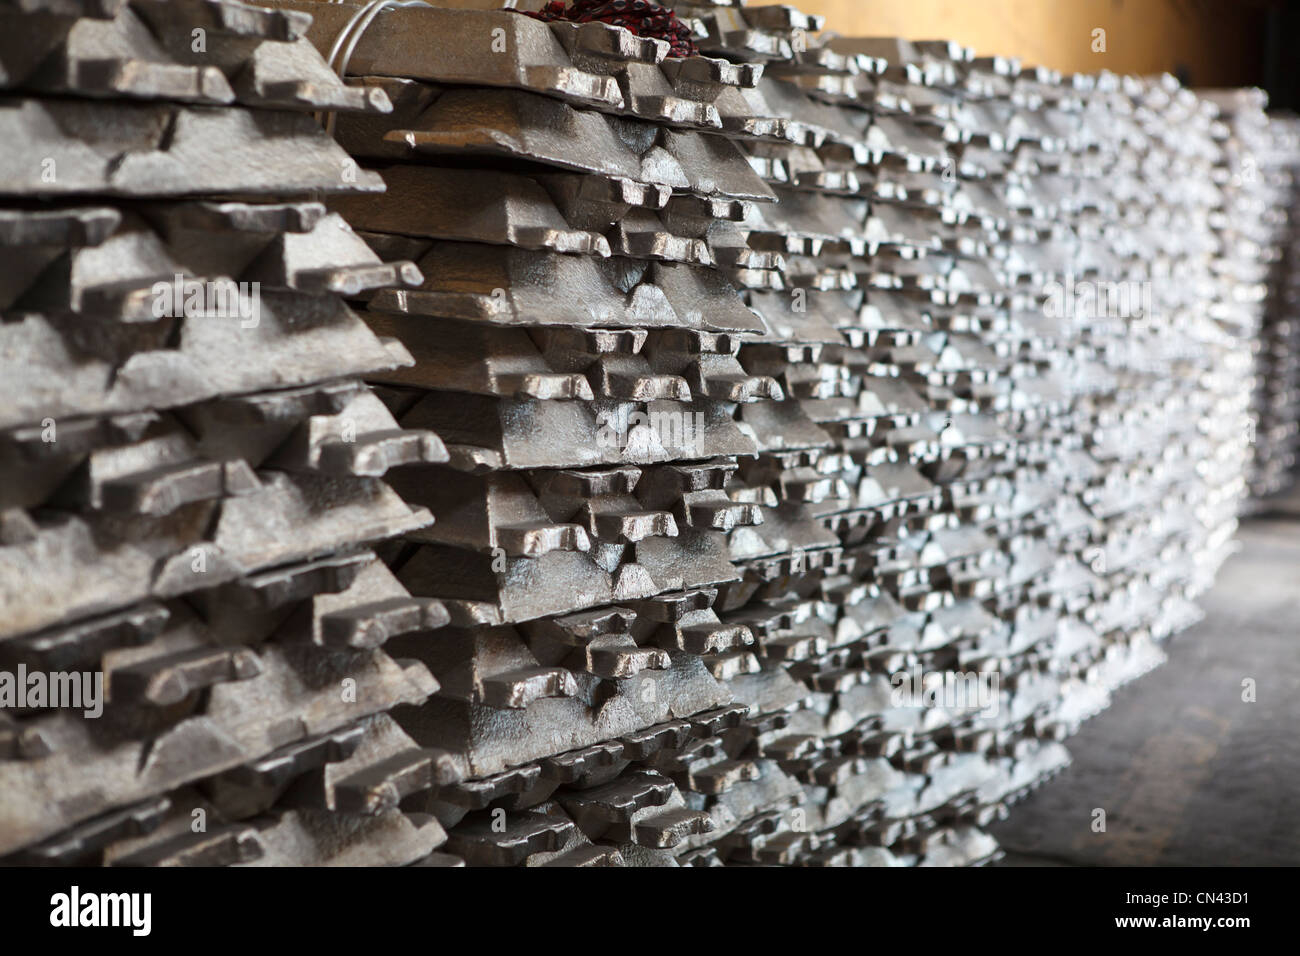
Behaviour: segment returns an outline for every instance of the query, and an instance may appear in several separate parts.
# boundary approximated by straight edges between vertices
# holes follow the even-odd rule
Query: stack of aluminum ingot
[[[1272,236],[1277,253],[1270,261],[1266,306],[1258,345],[1256,394],[1253,408],[1255,415],[1255,458],[1249,480],[1253,507],[1267,507],[1266,497],[1283,493],[1295,485],[1300,457],[1300,118],[1289,114],[1270,117],[1271,146],[1263,147],[1267,159],[1262,161],[1260,171],[1272,188],[1265,201],[1277,203],[1261,210],[1261,215],[1274,229]]]
[[[1244,463],[1245,337],[1212,314],[1231,293],[1214,273],[1213,108],[1167,82],[1059,76],[941,44],[814,38],[819,23],[788,8],[678,5],[705,57],[657,61],[648,43],[597,24],[543,23],[492,11],[406,9],[380,15],[356,44],[349,70],[399,103],[395,118],[338,120],[340,142],[390,182],[386,200],[337,204],[380,252],[417,260],[428,278],[420,291],[370,297],[368,320],[407,343],[419,363],[384,394],[405,425],[433,427],[452,443],[450,467],[407,472],[401,492],[442,519],[392,560],[405,584],[449,603],[463,646],[424,653],[447,688],[406,725],[422,743],[464,753],[468,780],[439,792],[433,808],[469,862],[825,863],[977,862],[996,851],[978,826],[1069,759],[1057,740],[1107,703],[1109,691],[1161,661],[1159,640],[1195,619],[1190,601],[1225,555]],[[651,539],[680,567],[687,501],[645,496],[646,467],[622,506],[672,503],[674,519],[635,539],[603,541],[597,515],[610,486],[579,466],[652,463],[663,441],[615,442],[621,456],[600,456],[602,424],[640,417],[658,439],[651,405],[608,409],[607,350],[555,349],[553,325],[604,327],[598,283],[564,281],[608,250],[625,292],[644,293],[645,257],[681,257],[684,239],[702,240],[690,266],[731,283],[765,328],[728,329],[741,366],[727,413],[755,447],[665,448],[669,458],[729,467],[712,487],[748,512],[715,526],[734,572],[668,584],[642,553]],[[592,646],[610,635],[705,665],[715,694],[678,694],[677,719],[710,707],[707,729],[648,725],[632,738],[601,712],[663,686],[651,667],[615,680],[593,668]],[[612,165],[617,140],[648,150],[670,143],[684,175],[667,199],[594,208],[616,177],[654,186],[645,166]],[[930,681],[992,677],[988,698],[926,699]],[[770,188],[701,193],[700,182],[741,179],[733,149]],[[683,87],[683,75],[724,75],[715,57],[748,74],[736,85]],[[640,350],[655,371],[681,372],[651,327]],[[617,583],[632,564],[646,565],[655,606]],[[653,224],[654,242],[627,243],[629,222]],[[691,376],[681,394],[693,410],[709,393]],[[714,126],[669,93],[716,107]],[[534,327],[512,339],[470,325]],[[549,384],[559,371],[583,373],[577,383]],[[467,170],[490,155],[493,178]],[[574,490],[549,495],[560,475]],[[687,135],[711,149],[682,150]],[[494,29],[509,37],[491,56]]]
[[[275,0],[286,24],[312,13],[307,37],[347,81],[307,70],[301,43],[248,43],[249,70],[220,69],[241,91],[318,110],[354,163],[327,201],[373,249],[364,261],[312,261],[316,231],[292,259],[277,245],[288,288],[350,297],[390,358],[311,377],[365,375],[374,385],[355,450],[345,446],[347,417],[310,403],[268,443],[244,418],[222,435],[222,454],[280,474],[382,472],[415,516],[403,527],[364,519],[357,543],[401,532],[365,569],[398,593],[341,613],[338,555],[273,579],[275,595],[314,596],[307,610],[238,612],[207,597],[190,603],[224,649],[299,638],[311,654],[383,641],[419,688],[357,738],[326,732],[203,782],[201,792],[221,821],[258,829],[269,860],[492,865],[959,865],[997,857],[984,825],[1070,760],[1061,739],[1162,658],[1161,640],[1195,620],[1194,599],[1228,552],[1248,459],[1251,346],[1261,311],[1247,300],[1268,238],[1242,223],[1252,200],[1231,179],[1257,145],[1218,120],[1219,106],[1163,80],[1059,75],[947,44],[818,36],[822,23],[791,8],[700,2],[674,4],[701,55],[670,59],[668,44],[601,23],[545,22],[477,0],[442,7]],[[108,845],[145,815],[109,794]],[[278,693],[261,692],[265,733],[285,733]],[[351,362],[361,350],[330,340],[313,361]],[[231,255],[215,260],[219,274],[266,276]],[[328,149],[306,132],[301,164]],[[175,859],[236,859],[208,849]],[[185,411],[188,433],[212,419]]]
[[[443,690],[402,724],[422,745],[449,752],[465,779],[440,789],[427,807],[450,831],[449,849],[472,863],[713,863],[720,838],[746,846],[737,826],[759,827],[759,812],[803,798],[799,781],[747,745],[807,694],[778,667],[776,686],[754,685],[765,704],[751,709],[732,684],[759,670],[757,625],[718,616],[741,607],[765,580],[784,581],[792,568],[831,568],[839,559],[839,539],[817,525],[795,486],[824,484],[812,465],[791,473],[783,459],[814,458],[827,437],[779,403],[791,386],[737,361],[742,343],[769,338],[767,325],[737,294],[742,287],[781,291],[781,253],[748,247],[743,223],[774,196],[732,137],[786,122],[758,97],[761,66],[704,57],[668,61],[666,44],[598,23],[546,23],[509,12],[414,7],[380,14],[352,48],[347,71],[394,100],[391,117],[338,117],[338,140],[389,184],[384,202],[341,200],[335,205],[379,251],[417,261],[425,277],[419,288],[368,296],[366,319],[413,350],[418,366],[381,377],[380,393],[403,426],[434,428],[448,444],[448,464],[411,470],[395,481],[409,502],[435,511],[438,523],[389,555],[396,574],[415,593],[444,600],[453,622],[433,640],[412,636],[400,647],[430,665]],[[324,49],[364,7],[320,5],[315,40]]]
[[[1262,218],[1275,228],[1271,233],[1277,254],[1270,260],[1265,312],[1258,344],[1255,403],[1255,458],[1249,480],[1253,506],[1261,507],[1268,496],[1286,492],[1295,485],[1300,457],[1300,118],[1290,114],[1270,117],[1271,148],[1265,147],[1267,159],[1262,161],[1260,171],[1272,188],[1265,201],[1273,203],[1261,211]]]
[[[1220,107],[1226,160],[1221,174],[1224,197],[1224,270],[1235,284],[1234,308],[1241,318],[1256,327],[1255,385],[1250,424],[1253,456],[1247,476],[1251,511],[1268,507],[1268,498],[1286,490],[1293,482],[1300,442],[1300,325],[1297,321],[1295,238],[1296,177],[1300,153],[1300,127],[1294,117],[1267,117],[1263,110],[1267,99],[1261,90],[1219,90],[1204,94]]]
[[[339,293],[420,281],[413,263],[384,263],[312,194],[376,193],[383,183],[353,162],[305,111],[323,109],[382,113],[392,108],[380,92],[343,85],[303,37],[309,17],[221,0],[8,0],[0,3],[0,637],[0,857],[5,863],[220,864],[406,863],[428,857],[447,837],[435,820],[398,805],[451,773],[450,765],[412,743],[386,712],[424,701],[438,686],[426,665],[389,654],[385,640],[447,623],[439,602],[412,596],[371,549],[375,542],[430,525],[429,512],[405,503],[383,480],[389,467],[447,457],[435,433],[402,429],[360,377],[412,364],[403,346],[376,336],[344,303]]]

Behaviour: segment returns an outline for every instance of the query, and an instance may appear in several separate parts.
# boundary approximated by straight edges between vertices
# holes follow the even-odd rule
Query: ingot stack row
[[[1247,310],[1258,332],[1255,337],[1254,390],[1249,428],[1252,455],[1246,478],[1251,499],[1247,506],[1250,511],[1267,510],[1276,496],[1286,493],[1294,483],[1300,437],[1300,327],[1297,323],[1297,307],[1295,245],[1297,213],[1297,162],[1300,157],[1300,129],[1294,116],[1265,114],[1266,95],[1258,90],[1228,90],[1206,92],[1220,107],[1226,153],[1230,158],[1223,171],[1223,190],[1232,207],[1225,221],[1225,246],[1235,267],[1238,309]]]
[[[386,640],[448,622],[438,601],[413,596],[372,550],[380,542],[430,525],[430,512],[404,502],[384,479],[389,468],[448,457],[436,433],[402,428],[362,378],[412,364],[404,346],[375,334],[343,301],[342,293],[419,283],[412,262],[382,262],[319,197],[383,190],[323,130],[310,111],[389,112],[383,93],[343,85],[303,36],[310,17],[223,0],[15,0],[0,8],[0,540],[0,861],[46,865],[397,864],[428,858],[447,838],[436,820],[399,809],[405,794],[430,788],[445,770],[387,715],[394,706],[420,704],[439,688],[426,664],[387,652]]]

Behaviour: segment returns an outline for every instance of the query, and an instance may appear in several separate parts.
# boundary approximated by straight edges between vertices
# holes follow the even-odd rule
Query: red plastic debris
[[[676,15],[674,11],[649,0],[575,0],[568,8],[562,0],[551,0],[540,12],[520,11],[533,18],[546,21],[565,20],[581,23],[597,21],[628,29],[638,36],[662,40],[670,43],[669,57],[686,57],[698,54],[690,30]]]

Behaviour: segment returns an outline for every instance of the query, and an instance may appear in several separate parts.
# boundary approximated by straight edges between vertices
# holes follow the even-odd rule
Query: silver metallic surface
[[[1272,488],[1294,454],[1293,284],[1276,251],[1291,229],[1285,215],[1254,223],[1262,204],[1282,209],[1297,155],[1294,126],[1269,120],[1249,93],[1200,97],[1168,77],[1063,76],[950,44],[821,36],[822,20],[785,7],[676,3],[703,55],[668,59],[666,44],[598,23],[546,23],[479,3],[380,12],[336,78],[321,58],[362,5],[279,0],[266,13],[229,0],[51,2],[47,71],[0,43],[0,241],[16,266],[0,278],[0,668],[99,669],[108,692],[103,718],[32,707],[0,718],[0,858],[21,863],[506,866],[980,865],[1001,852],[982,828],[1071,759],[1063,741],[1119,687],[1159,664],[1228,551],[1248,485]],[[155,315],[156,287],[177,275],[260,283],[260,321]],[[193,24],[217,33],[206,59],[181,42]],[[302,110],[338,110],[333,143]],[[0,19],[31,17],[32,1],[0,4]]]

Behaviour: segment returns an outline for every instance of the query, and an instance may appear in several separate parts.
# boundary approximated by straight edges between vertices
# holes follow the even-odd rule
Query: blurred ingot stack
[[[1293,114],[1269,115],[1269,143],[1259,169],[1268,186],[1269,206],[1262,216],[1273,226],[1276,255],[1269,271],[1266,307],[1257,352],[1256,392],[1252,410],[1255,420],[1255,458],[1249,484],[1254,509],[1266,509],[1268,496],[1284,494],[1295,486],[1297,465],[1300,461],[1300,254],[1297,250],[1300,216],[1300,122]]]
[[[1221,226],[1224,239],[1225,281],[1236,283],[1236,315],[1257,327],[1250,433],[1252,459],[1247,476],[1250,510],[1267,509],[1270,497],[1287,491],[1293,482],[1300,439],[1300,334],[1297,328],[1294,286],[1294,210],[1296,203],[1296,163],[1300,152],[1295,117],[1266,115],[1267,96],[1259,89],[1210,91],[1207,95],[1220,107],[1225,159],[1220,172],[1226,201]]]
[[[1300,119],[1293,114],[1271,116],[1271,126],[1274,132],[1274,159],[1270,164],[1280,186],[1284,184],[1284,200],[1287,220],[1280,237],[1282,253],[1272,277],[1269,305],[1263,338],[1270,355],[1270,381],[1266,402],[1273,427],[1281,428],[1280,451],[1272,460],[1277,471],[1287,470],[1278,481],[1270,483],[1266,490],[1282,490],[1294,486],[1300,461]]]
[[[0,3],[0,596],[0,851],[3,862],[48,864],[405,863],[430,855],[446,838],[435,819],[401,811],[400,800],[445,779],[451,768],[410,740],[386,714],[394,706],[421,702],[438,687],[426,665],[387,653],[387,638],[447,622],[439,602],[412,596],[371,550],[375,542],[429,525],[429,511],[406,504],[383,480],[389,467],[447,457],[436,434],[400,426],[360,377],[412,364],[401,344],[376,336],[343,302],[338,293],[420,281],[413,263],[384,263],[313,195],[375,194],[383,182],[357,167],[305,111],[319,109],[381,113],[392,108],[381,92],[343,86],[303,37],[309,17],[221,0],[25,0]]]
[[[1248,216],[1234,209],[1217,169],[1229,162],[1219,142],[1216,104],[1180,88],[1170,76],[1146,81],[1135,101],[1134,116],[1150,148],[1140,171],[1141,194],[1127,200],[1125,224],[1133,257],[1147,260],[1153,295],[1151,320],[1130,327],[1117,351],[1122,375],[1115,400],[1137,408],[1137,415],[1104,417],[1096,441],[1119,459],[1140,462],[1123,473],[1128,485],[1116,482],[1100,491],[1098,509],[1123,499],[1132,517],[1123,521],[1108,517],[1108,537],[1101,557],[1112,585],[1117,567],[1124,589],[1109,594],[1101,619],[1119,634],[1146,631],[1157,641],[1197,620],[1201,614],[1190,602],[1209,585],[1228,552],[1245,488],[1243,478],[1248,456],[1251,344],[1258,328],[1257,309],[1242,306],[1240,253],[1231,240],[1249,228]],[[1136,457],[1124,450],[1136,445],[1143,449]]]
[[[1270,295],[1268,279],[1283,254],[1286,197],[1274,173],[1265,95],[1260,90],[1237,90],[1226,96],[1206,90],[1197,97],[1208,120],[1208,144],[1195,152],[1211,160],[1197,165],[1198,179],[1205,168],[1217,189],[1198,198],[1210,228],[1208,250],[1199,257],[1216,290],[1209,308],[1186,323],[1191,342],[1175,373],[1201,385],[1191,396],[1198,411],[1198,436],[1188,444],[1189,455],[1182,464],[1189,474],[1184,501],[1194,509],[1195,521],[1181,527],[1182,550],[1174,564],[1183,595],[1191,601],[1212,585],[1219,566],[1236,548],[1237,515],[1248,509],[1253,468],[1259,459],[1253,402],[1269,370],[1259,367],[1258,357],[1267,349],[1262,333]],[[1169,144],[1187,155],[1187,129],[1180,128]],[[1190,607],[1184,618],[1199,619],[1201,613]],[[1178,204],[1183,209],[1194,207],[1190,195]]]
[[[954,343],[974,339],[998,359],[979,363],[969,371],[975,386],[958,386],[972,411],[991,420],[1010,444],[981,468],[968,465],[951,489],[954,511],[994,541],[996,548],[976,593],[999,622],[974,656],[965,650],[961,657],[999,674],[1000,707],[961,728],[958,739],[987,754],[993,773],[978,792],[979,803],[998,807],[1068,764],[1053,706],[1079,636],[1067,611],[1087,599],[1072,590],[1089,518],[1073,493],[1087,480],[1090,464],[1083,455],[1068,366],[1075,339],[1063,315],[1043,301],[1072,271],[1089,269],[1089,259],[1069,216],[1080,170],[1073,160],[1080,147],[1081,95],[1090,78],[1063,78],[1044,68],[1022,68],[1016,60],[977,57],[949,47],[962,92],[953,115],[959,131],[953,204],[981,227],[978,245],[969,245],[953,273],[981,276],[978,263],[996,278],[977,284],[992,303],[935,310],[935,318]],[[1002,372],[996,389],[979,385],[978,366],[992,364]]]
[[[1267,496],[1284,494],[1295,485],[1300,457],[1300,250],[1300,122],[1294,114],[1269,114],[1270,147],[1259,167],[1277,201],[1263,214],[1276,228],[1276,247],[1279,254],[1273,259],[1268,281],[1267,305],[1257,355],[1256,395],[1253,410],[1255,417],[1255,461],[1249,485],[1254,509],[1267,509]]]
[[[1011,247],[1006,270],[1015,277],[1028,308],[1016,316],[1020,326],[1042,330],[1049,346],[1039,360],[1068,404],[1040,473],[1048,479],[1040,533],[1057,550],[1048,574],[1032,584],[1026,597],[1058,615],[1054,638],[1030,654],[1037,671],[1024,675],[1035,707],[1027,730],[1037,736],[1062,737],[1109,703],[1109,692],[1164,660],[1157,641],[1195,619],[1184,590],[1194,571],[1187,559],[1199,528],[1195,502],[1204,488],[1194,469],[1209,443],[1201,436],[1201,410],[1210,392],[1202,388],[1200,366],[1220,359],[1217,341],[1204,348],[1197,343],[1217,291],[1206,275],[1212,244],[1206,209],[1216,201],[1210,173],[1213,153],[1206,105],[1168,79],[1146,82],[1112,76],[1060,78],[1040,71],[1017,81],[1028,100],[1040,102],[1037,123],[1051,132],[1033,157],[1033,170],[1012,194],[1024,227]],[[1045,248],[1034,249],[1034,239],[1051,237]]]

